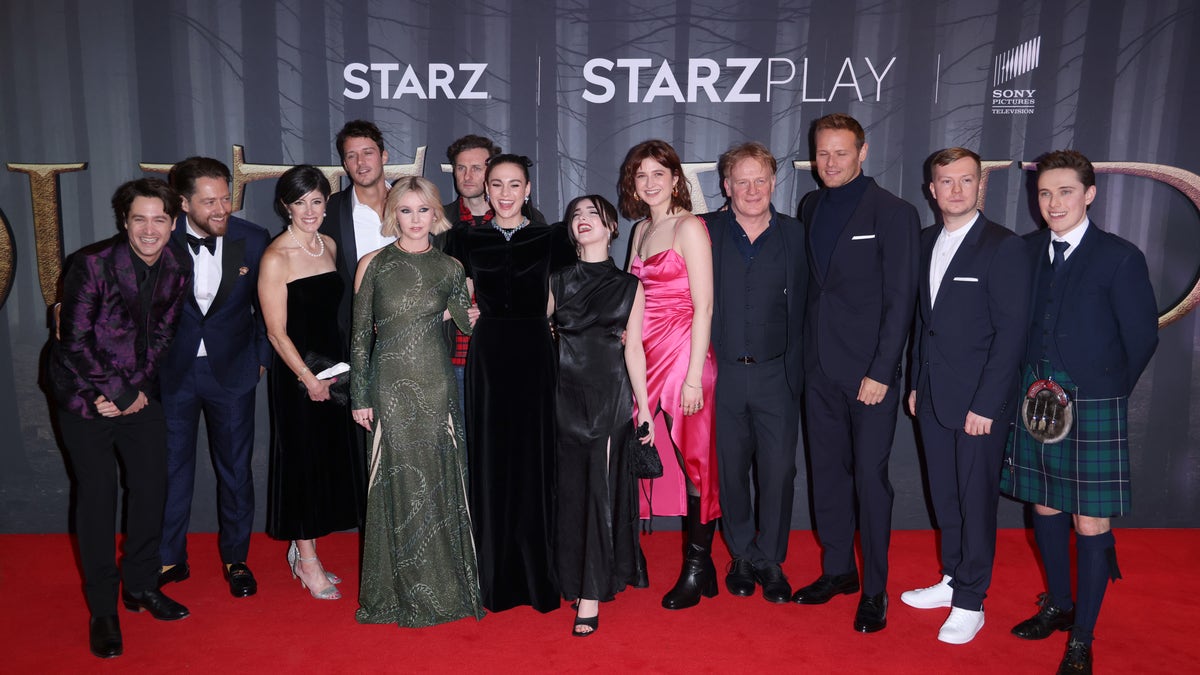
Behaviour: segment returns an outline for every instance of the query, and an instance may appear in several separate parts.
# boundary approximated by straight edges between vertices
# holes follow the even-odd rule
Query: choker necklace
[[[296,236],[293,231],[292,227],[289,223],[287,230],[292,239],[308,256],[316,258],[322,257],[325,252],[325,245],[322,237],[318,233],[317,238],[319,245],[319,251],[316,253],[311,252]]]
[[[491,221],[493,228],[502,234],[506,241],[507,242],[511,242],[513,236],[519,231],[528,225],[530,221],[526,218],[523,218],[520,224],[513,228],[504,228],[499,225],[495,219]]]
[[[395,241],[395,245],[398,249],[407,254],[414,255],[418,255],[423,254],[431,250],[433,244],[428,244],[425,248],[419,251],[410,251],[404,248],[401,244],[399,240]]]

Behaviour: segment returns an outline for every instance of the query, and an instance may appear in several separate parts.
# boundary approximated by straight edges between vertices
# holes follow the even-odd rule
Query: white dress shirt
[[[215,249],[211,254],[206,247],[200,247],[198,252],[193,252],[189,244],[188,251],[192,256],[194,263],[194,295],[201,312],[206,315],[214,299],[221,282],[222,274],[222,268],[223,236],[214,237],[216,242]],[[203,238],[207,235],[197,231],[188,220],[187,233],[198,238]],[[197,353],[197,357],[205,357],[207,353],[203,339],[201,339]]]
[[[359,260],[369,253],[391,244],[397,239],[393,236],[383,236],[382,231],[382,222],[377,212],[372,208],[359,202],[354,186],[350,187],[356,252]],[[390,191],[391,183],[386,183]]]
[[[1063,253],[1064,261],[1070,257],[1077,248],[1090,224],[1089,218],[1085,215],[1081,223],[1069,231],[1065,236],[1061,237],[1052,233],[1050,245],[1048,243],[1048,254],[1051,262],[1053,263],[1054,257],[1054,249],[1052,242],[1059,241],[1065,241],[1070,245]]]
[[[949,265],[967,234],[979,219],[979,211],[977,210],[975,216],[965,225],[952,232],[943,227],[934,245],[931,258],[929,278],[931,301],[931,308],[934,304],[943,279]]]

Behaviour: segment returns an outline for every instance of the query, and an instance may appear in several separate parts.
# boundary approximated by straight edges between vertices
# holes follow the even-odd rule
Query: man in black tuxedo
[[[838,594],[852,594],[860,589],[854,554],[856,500],[865,567],[861,595],[854,621],[855,631],[874,632],[886,627],[887,598],[886,589],[893,491],[887,474],[900,396],[901,378],[900,360],[913,318],[917,283],[919,220],[914,207],[880,187],[860,170],[869,150],[861,124],[848,115],[837,113],[818,118],[813,127],[815,162],[823,187],[806,195],[800,205],[800,219],[806,229],[810,270],[805,335],[805,408],[815,523],[823,549],[822,574],[815,582],[798,590],[792,600],[802,604],[823,604]]]
[[[914,336],[912,383],[907,406],[918,421],[925,458],[929,490],[941,538],[942,581],[930,587],[902,593],[901,600],[920,609],[950,607],[950,613],[938,633],[938,640],[952,644],[969,643],[984,625],[983,602],[990,584],[995,548],[1000,469],[1014,408],[1019,361],[1025,346],[1030,279],[1029,263],[1022,240],[1012,231],[987,219],[978,209],[981,166],[979,155],[965,148],[947,148],[932,156],[930,192],[938,206],[941,224],[925,229],[921,235],[918,309]]]
[[[160,585],[190,578],[186,543],[195,479],[197,433],[202,411],[218,489],[218,546],[230,592],[237,599],[256,594],[257,582],[246,563],[255,510],[252,468],[257,383],[270,361],[271,350],[258,306],[257,279],[260,258],[270,238],[266,229],[231,215],[230,170],[217,159],[193,156],[174,165],[168,179],[182,198],[182,211],[175,224],[171,245],[193,268],[193,282],[175,338],[161,372],[164,409],[168,427],[168,487],[160,551],[163,567],[159,577]]]
[[[786,555],[793,503],[800,402],[803,383],[803,318],[809,274],[802,227],[794,218],[776,212],[771,202],[776,179],[776,160],[764,145],[752,142],[734,146],[722,155],[719,165],[730,208],[699,216],[709,229],[714,261],[714,309],[711,340],[719,363],[715,396],[718,467],[723,535],[733,557],[725,582],[732,595],[749,597],[759,583],[768,602],[788,602],[792,590],[780,566]],[[751,485],[757,486],[757,514]]]

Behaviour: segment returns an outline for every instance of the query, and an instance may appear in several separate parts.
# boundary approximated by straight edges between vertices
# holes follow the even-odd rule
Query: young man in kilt
[[[1039,380],[1052,380],[1069,395],[1074,420],[1067,435],[1057,442],[1043,442],[1019,422],[1010,442],[1001,480],[1001,491],[1034,505],[1034,533],[1049,585],[1036,615],[1011,629],[1022,639],[1043,639],[1058,631],[1070,630],[1070,637],[1058,673],[1091,673],[1093,631],[1108,581],[1120,578],[1110,519],[1130,510],[1130,465],[1127,432],[1127,399],[1157,346],[1157,307],[1144,256],[1136,246],[1088,221],[1087,208],[1096,197],[1094,166],[1079,152],[1064,150],[1049,153],[1037,163],[1038,206],[1049,228],[1025,236],[1034,269],[1023,386],[1027,387]],[[1076,532],[1077,596],[1072,602],[1069,543],[1072,524]]]

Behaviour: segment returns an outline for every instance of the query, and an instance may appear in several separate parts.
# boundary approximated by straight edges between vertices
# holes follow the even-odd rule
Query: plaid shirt
[[[455,343],[451,357],[452,365],[460,367],[465,366],[470,342],[470,336],[463,333],[455,327]],[[487,213],[482,216],[474,216],[460,197],[457,201],[459,209],[458,221],[468,224],[473,227],[490,222],[494,215],[493,211],[489,209]],[[470,301],[476,302],[473,296]]]

